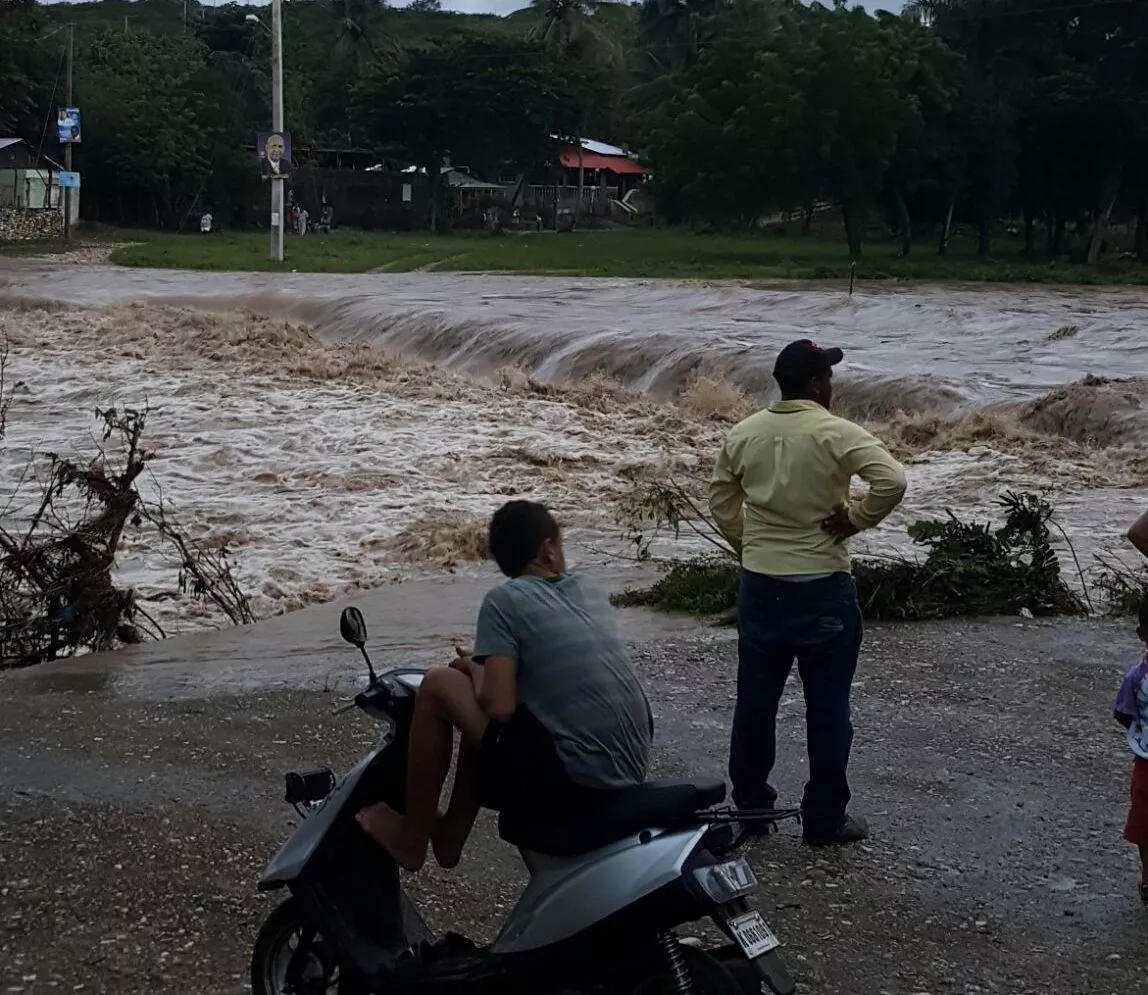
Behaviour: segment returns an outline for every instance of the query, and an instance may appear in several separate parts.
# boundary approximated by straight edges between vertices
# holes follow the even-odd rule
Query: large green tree
[[[423,51],[413,51],[396,67],[381,63],[362,80],[356,92],[357,111],[376,148],[407,155],[427,174],[431,189],[432,227],[440,224],[440,172],[444,160],[471,167],[488,176],[504,171],[522,172],[541,163],[553,149],[552,135],[572,133],[586,100],[592,99],[592,79],[580,76],[564,61],[533,42],[471,36]]]
[[[889,34],[861,8],[849,9],[839,5],[829,10],[816,5],[798,20],[801,40],[795,46],[794,82],[804,105],[799,141],[801,168],[816,186],[839,205],[851,257],[859,258],[868,215],[880,197],[885,172],[896,150],[898,134],[911,122],[916,103],[902,75],[904,63],[896,58]]]
[[[812,7],[748,0],[738,0],[708,21],[694,62],[674,77],[668,96],[652,119],[648,138],[662,203],[671,216],[718,222],[753,222],[773,210],[788,210],[827,195],[840,206],[851,254],[860,256],[867,215],[880,198],[887,168],[897,148],[898,138],[917,112],[918,102],[909,90],[914,64],[897,51],[897,37],[860,9]]]
[[[53,37],[44,37],[48,25],[36,4],[30,0],[0,0],[0,137],[23,137],[37,144],[50,115],[52,95],[58,81],[52,75],[62,64],[63,33],[56,32]]]
[[[84,185],[106,205],[115,205],[120,214],[166,227],[181,227],[193,211],[203,208],[212,181],[234,173],[242,154],[239,148],[240,137],[218,75],[209,70],[203,45],[189,35],[156,35],[138,29],[128,33],[110,30],[96,35],[83,46],[76,73],[77,96],[85,112],[84,142],[79,155],[90,181]]]
[[[773,207],[799,202],[803,183],[795,141],[801,127],[802,103],[787,55],[787,39],[795,36],[797,11],[753,0],[738,0],[725,14],[710,21],[696,61],[666,81],[664,96],[649,111],[643,140],[655,172],[657,200],[670,221],[750,224]]]
[[[913,224],[910,203],[935,206],[949,196],[956,180],[951,139],[952,115],[961,69],[961,59],[933,33],[913,18],[877,15],[884,30],[898,85],[911,99],[911,105],[897,133],[895,147],[885,174],[885,194],[893,213],[903,256],[910,253],[913,241]]]

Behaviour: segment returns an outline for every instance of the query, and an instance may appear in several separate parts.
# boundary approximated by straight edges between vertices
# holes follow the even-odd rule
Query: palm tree
[[[528,36],[550,49],[568,57],[588,58],[601,62],[614,61],[618,54],[618,45],[608,37],[594,18],[601,4],[600,0],[532,0],[531,9],[537,19]]]
[[[372,61],[378,56],[371,38],[372,24],[376,17],[380,6],[378,0],[332,0],[331,9],[336,21],[335,49],[340,55],[353,57],[357,62],[365,53]]]
[[[716,13],[726,5],[725,0],[643,0],[639,13],[640,33],[646,55],[655,74],[681,71],[697,52],[699,19]]]
[[[600,23],[595,23],[595,15],[604,0],[532,0],[531,9],[537,19],[528,36],[562,57],[613,69],[619,69],[624,61],[621,46],[604,31]],[[582,211],[584,190],[584,152],[581,135],[577,133],[574,137],[578,156],[578,188],[575,221]]]

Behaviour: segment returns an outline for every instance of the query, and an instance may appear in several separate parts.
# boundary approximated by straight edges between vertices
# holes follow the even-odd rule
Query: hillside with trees
[[[354,149],[427,168],[446,159],[487,177],[535,171],[552,159],[554,139],[595,138],[632,148],[653,171],[652,193],[662,223],[738,229],[783,216],[796,234],[833,208],[855,258],[875,231],[897,239],[902,253],[945,250],[947,233],[958,223],[979,233],[980,251],[989,254],[1005,223],[1030,254],[1096,260],[1112,223],[1135,224],[1137,255],[1148,254],[1148,135],[1148,8],[1134,0],[916,0],[900,15],[787,0],[647,0],[631,5],[583,0],[537,0],[509,17],[451,14],[429,0],[394,9],[376,0],[292,0],[284,6],[285,119],[298,149]],[[18,136],[53,156],[52,114],[63,99],[63,24],[75,24],[74,102],[84,110],[84,140],[75,157],[85,176],[85,207],[106,222],[179,229],[195,206],[209,200],[223,219],[259,183],[251,166],[253,136],[270,122],[269,37],[248,15],[268,9],[167,0],[121,0],[42,6],[31,0],[0,0],[0,135]]]

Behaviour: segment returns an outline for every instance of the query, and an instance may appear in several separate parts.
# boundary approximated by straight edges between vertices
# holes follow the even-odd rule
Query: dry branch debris
[[[134,590],[117,587],[112,578],[124,530],[150,526],[179,553],[179,591],[213,603],[234,625],[255,622],[249,600],[233,578],[226,549],[202,549],[172,518],[161,499],[150,501],[141,496],[138,484],[153,455],[142,444],[148,408],[97,408],[96,417],[100,425],[95,456],[88,462],[48,452],[37,459],[36,473],[28,473],[0,503],[0,668],[29,665],[81,652],[100,651],[165,635],[162,629],[136,601]],[[0,438],[10,409],[13,386],[6,386],[7,348],[0,348]],[[38,488],[39,492],[29,499],[26,492]]]

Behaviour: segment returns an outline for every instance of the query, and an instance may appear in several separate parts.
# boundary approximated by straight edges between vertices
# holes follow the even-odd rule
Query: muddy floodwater
[[[783,344],[801,336],[845,348],[837,386],[839,412],[869,424],[907,464],[911,486],[905,503],[888,524],[859,542],[859,553],[909,552],[904,525],[924,516],[990,517],[1004,489],[1045,491],[1086,570],[1097,552],[1118,548],[1120,534],[1148,498],[1148,297],[1139,289],[865,286],[850,298],[840,287],[776,287],[440,274],[268,275],[136,270],[19,260],[0,262],[0,330],[10,343],[9,376],[19,380],[0,463],[4,488],[28,495],[36,452],[92,453],[93,410],[100,405],[149,405],[147,444],[155,453],[149,483],[198,540],[228,547],[236,573],[264,617],[363,593],[396,626],[412,618],[425,648],[453,633],[464,639],[473,600],[492,578],[488,568],[473,566],[485,516],[510,495],[548,501],[568,524],[575,562],[606,572],[617,586],[638,575],[624,561],[618,506],[635,481],[662,475],[700,485],[728,420],[768,396],[772,358]],[[170,633],[217,625],[212,613],[174,590],[178,563],[148,534],[128,536],[120,571]],[[281,641],[312,645],[312,613],[278,623]],[[457,569],[465,598],[432,582]],[[19,500],[3,513],[18,519]],[[683,538],[680,553],[699,548]]]

